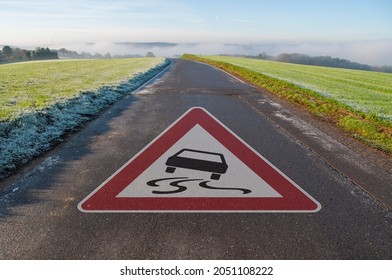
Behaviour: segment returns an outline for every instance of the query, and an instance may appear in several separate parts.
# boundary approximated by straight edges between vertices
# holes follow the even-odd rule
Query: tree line
[[[17,48],[13,48],[9,46],[4,46],[0,51],[0,63],[3,62],[14,62],[18,61],[37,60],[54,59],[58,59],[58,53],[55,51],[51,50],[48,48],[42,48],[38,47],[34,50],[29,50]]]
[[[147,52],[145,56],[140,55],[136,54],[120,55],[116,55],[112,56],[109,52],[103,55],[98,53],[92,54],[85,52],[79,53],[75,51],[69,50],[63,48],[56,50],[51,50],[48,48],[41,48],[39,47],[34,50],[29,50],[17,48],[15,47],[5,46],[1,49],[0,47],[0,63],[14,62],[23,61],[33,60],[56,59],[62,58],[75,59],[100,59],[123,58],[127,58],[156,57],[152,52]]]
[[[145,54],[145,56],[138,54],[113,55],[112,55],[108,52],[104,55],[103,55],[99,53],[91,54],[87,52],[82,51],[84,52],[79,53],[75,51],[64,49],[66,48],[62,48],[57,50],[57,52],[60,58],[75,59],[100,59],[121,58],[134,58],[151,57],[155,57],[155,55],[150,51]]]
[[[98,53],[92,54],[91,54],[87,52],[83,52],[79,53],[75,51],[64,49],[66,48],[61,48],[57,50],[57,52],[60,58],[73,59],[108,59],[112,58],[112,55],[108,52],[104,55]]]
[[[338,68],[353,69],[360,70],[381,72],[392,73],[392,66],[372,66],[355,62],[345,59],[338,58],[334,58],[329,56],[314,56],[314,57],[303,54],[293,53],[284,53],[277,56],[270,56],[265,53],[262,53],[256,56],[246,56],[246,57],[266,60],[270,60],[289,63],[298,64],[320,66]]]

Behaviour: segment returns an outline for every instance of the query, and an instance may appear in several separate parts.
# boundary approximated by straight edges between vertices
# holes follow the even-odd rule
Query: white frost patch
[[[104,86],[95,91],[89,91],[81,92],[78,97],[57,103],[52,106],[39,111],[27,112],[14,120],[0,123],[0,178],[13,169],[52,147],[57,142],[62,141],[62,136],[67,132],[72,131],[79,126],[95,117],[102,109],[106,108],[122,96],[128,94],[142,85],[159,73],[171,63],[166,59],[164,62],[151,69],[135,75],[129,80],[113,86]],[[42,167],[49,166],[53,163],[46,163]]]
[[[334,151],[338,142],[334,141],[333,142],[335,143],[332,143],[332,139],[328,140],[325,138],[329,136],[327,136],[316,128],[308,123],[302,120],[289,117],[285,115],[280,112],[274,112],[274,115],[279,118],[285,121],[290,123],[300,130],[306,135],[316,140],[321,144],[323,148],[329,151]]]
[[[279,109],[283,108],[281,107],[283,106],[275,102],[271,101],[268,102],[268,103],[275,108]]]
[[[39,165],[38,170],[41,172],[54,165],[61,161],[61,158],[58,156],[52,156],[46,159]]]
[[[141,95],[150,94],[154,93],[152,89],[151,90],[152,86],[153,85],[149,85],[145,87],[137,92],[137,95]],[[156,85],[155,83],[154,85]]]
[[[282,105],[279,104],[273,101],[265,99],[258,99],[257,102],[259,104],[263,104],[261,105],[268,104],[277,109],[282,109]]]

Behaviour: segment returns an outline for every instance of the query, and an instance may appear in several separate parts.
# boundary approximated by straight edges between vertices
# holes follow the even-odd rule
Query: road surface
[[[227,74],[207,65],[177,59],[168,70],[146,87],[120,100],[98,118],[51,151],[29,164],[15,175],[0,183],[0,259],[392,259],[392,204],[390,159],[366,150],[358,151],[359,144],[340,135],[326,124],[321,124],[288,104]],[[206,109],[321,204],[321,210],[315,213],[84,213],[78,210],[77,204],[190,108],[196,106]]]

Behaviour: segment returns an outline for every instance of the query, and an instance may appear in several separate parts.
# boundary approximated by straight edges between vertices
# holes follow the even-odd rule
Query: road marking
[[[195,107],[190,109],[158,136],[149,144],[82,201],[78,206],[79,210],[83,212],[316,212],[320,210],[320,204],[212,115],[203,108]]]

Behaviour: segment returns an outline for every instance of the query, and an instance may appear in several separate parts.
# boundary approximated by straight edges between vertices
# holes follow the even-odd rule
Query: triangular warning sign
[[[203,108],[195,107],[190,109],[149,144],[82,201],[78,206],[79,210],[86,212],[245,212],[316,212],[320,210],[320,204],[218,120]]]

